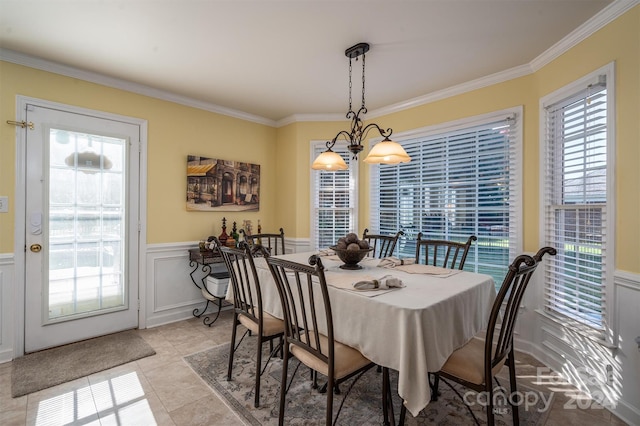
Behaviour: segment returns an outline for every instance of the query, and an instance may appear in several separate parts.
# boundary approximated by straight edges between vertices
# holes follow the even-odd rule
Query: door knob
[[[30,250],[35,253],[37,253],[41,251],[42,250],[42,246],[39,244],[33,244],[30,246]]]

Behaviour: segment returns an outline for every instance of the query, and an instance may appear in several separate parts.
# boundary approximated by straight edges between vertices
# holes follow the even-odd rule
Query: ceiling
[[[368,42],[372,47],[366,56],[366,105],[370,111],[409,100],[529,63],[607,6],[612,0],[471,0],[423,1],[401,0],[374,1],[358,0],[337,1],[207,0],[0,0],[0,48],[133,83],[204,104],[210,104],[275,121],[301,114],[345,114],[348,106],[348,59],[344,53],[345,49],[359,42]],[[354,110],[359,108],[361,96],[361,62],[354,62],[353,93]]]

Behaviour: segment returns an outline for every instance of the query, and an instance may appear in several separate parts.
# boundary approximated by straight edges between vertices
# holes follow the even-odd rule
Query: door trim
[[[147,145],[148,125],[147,120],[121,115],[29,97],[16,95],[16,121],[26,120],[26,104],[33,104],[48,108],[64,110],[72,113],[85,114],[89,112],[96,117],[126,122],[140,126],[140,152],[138,200],[139,207],[138,230],[138,243],[139,251],[137,255],[138,267],[138,325],[140,329],[146,328],[146,309],[145,296],[147,287],[146,282],[146,268],[145,259],[147,235],[146,227],[147,207]],[[14,338],[13,359],[25,354],[25,277],[26,223],[25,219],[26,211],[26,135],[29,130],[16,127],[16,164],[14,213],[15,217],[14,253],[15,267],[14,284],[15,288],[14,295]],[[137,301],[129,301],[135,304]]]

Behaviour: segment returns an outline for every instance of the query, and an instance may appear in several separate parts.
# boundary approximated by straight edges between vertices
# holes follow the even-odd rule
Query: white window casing
[[[564,320],[564,324],[573,326],[582,332],[608,343],[615,343],[610,332],[613,289],[615,221],[614,203],[615,137],[614,64],[612,63],[540,99],[541,134],[541,242],[557,249],[558,254],[544,264],[544,313]]]
[[[351,232],[358,232],[357,221],[357,208],[358,204],[357,189],[358,161],[352,159],[352,155],[347,149],[346,143],[338,143],[331,149],[342,156],[349,169],[341,171],[335,171],[311,170],[311,196],[310,245],[311,249],[321,249],[335,244],[339,238]],[[311,141],[311,156],[309,167],[315,158],[327,149],[325,141]]]

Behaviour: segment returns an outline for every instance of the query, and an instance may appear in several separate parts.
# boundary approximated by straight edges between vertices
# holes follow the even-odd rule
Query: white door
[[[65,111],[49,105],[43,106],[27,104],[26,121],[34,124],[34,129],[26,132],[25,283],[25,353],[136,327],[138,323],[138,202],[140,125],[107,118],[92,111]]]

